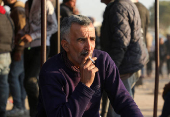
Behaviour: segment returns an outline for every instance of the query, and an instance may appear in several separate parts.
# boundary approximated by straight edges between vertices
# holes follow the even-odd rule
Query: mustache
[[[85,56],[89,54],[89,51],[82,51],[81,54],[83,56]]]

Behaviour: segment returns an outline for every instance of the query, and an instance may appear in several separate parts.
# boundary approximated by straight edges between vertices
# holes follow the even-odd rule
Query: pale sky
[[[77,0],[77,4],[76,5],[82,15],[89,16],[90,16],[94,17],[97,22],[102,22],[103,19],[102,16],[105,9],[106,5],[100,2],[100,0]],[[154,0],[139,0],[139,2],[141,2],[143,4],[148,8],[153,5],[153,3],[156,1]],[[27,0],[20,0],[24,2]],[[62,2],[62,0],[59,1]]]

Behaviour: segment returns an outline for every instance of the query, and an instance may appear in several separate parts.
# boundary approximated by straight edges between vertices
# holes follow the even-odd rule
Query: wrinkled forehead
[[[93,25],[92,26],[92,22],[91,24],[86,26],[77,24],[76,25],[75,23],[71,25],[71,29],[70,33],[73,34],[77,35],[78,36],[84,36],[82,37],[93,36],[91,37],[95,36],[95,29]]]

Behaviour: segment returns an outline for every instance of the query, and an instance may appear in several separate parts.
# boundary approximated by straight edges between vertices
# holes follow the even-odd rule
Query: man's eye
[[[91,38],[92,41],[95,41],[95,38]]]
[[[80,37],[79,41],[85,41],[85,39],[81,38]]]

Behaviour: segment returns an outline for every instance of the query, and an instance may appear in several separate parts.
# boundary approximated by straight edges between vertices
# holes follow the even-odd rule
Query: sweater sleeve
[[[51,35],[56,32],[57,32],[57,23],[56,16],[54,10],[54,8],[51,2],[52,1],[47,0],[47,4],[46,2],[47,6],[46,4],[47,10],[47,36]],[[35,31],[29,35],[31,36],[33,40],[41,38],[41,30],[36,30],[38,31]]]
[[[40,92],[47,117],[81,117],[83,114],[86,108],[86,107],[90,101],[94,92],[93,90],[85,86],[83,83],[79,82],[77,86],[75,88],[71,95],[68,96],[70,97],[67,97],[66,92],[68,92],[69,88],[68,90],[64,90],[68,88],[65,84],[66,83],[65,80],[60,80],[63,79],[63,76],[57,73],[42,73],[41,71],[40,78]]]
[[[106,75],[105,81],[104,88],[107,94],[111,104],[115,111],[117,113],[121,115],[121,117],[143,117],[143,116],[140,110],[129,93],[126,89],[120,78],[118,70],[116,66],[112,61],[110,57],[111,64],[110,62],[110,64],[106,70]]]
[[[109,20],[110,28],[109,26],[111,33],[110,31],[112,42],[112,44],[110,48],[109,54],[112,58],[119,69],[120,64],[121,64],[128,46],[130,42],[131,38],[131,28],[129,22],[128,14],[126,8],[125,10],[121,4],[118,4],[113,6],[109,12]]]

